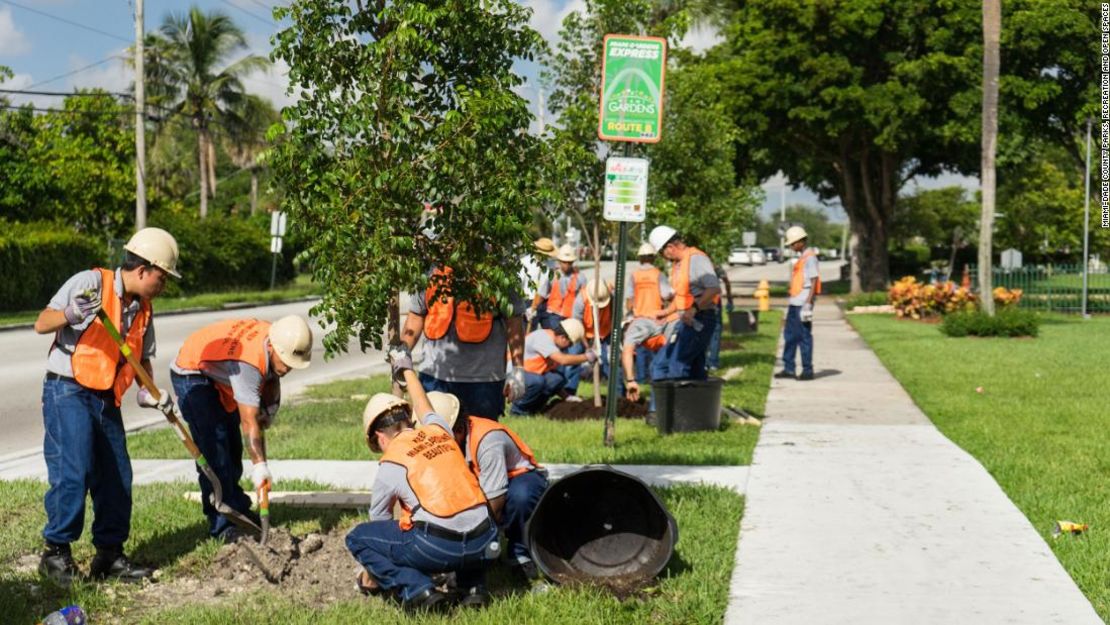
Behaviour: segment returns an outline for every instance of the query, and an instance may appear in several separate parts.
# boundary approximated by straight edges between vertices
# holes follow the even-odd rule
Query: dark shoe
[[[773,377],[779,379],[796,379],[795,374],[784,370],[774,374]]]
[[[71,550],[68,544],[58,545],[47,543],[46,548],[41,555],[38,570],[40,575],[62,586],[69,586],[80,574],[79,570],[72,557]]]
[[[409,599],[402,601],[402,608],[411,613],[418,612],[439,612],[446,611],[450,606],[449,597],[444,593],[433,588],[429,588]]]
[[[113,579],[130,583],[137,583],[153,575],[153,570],[135,565],[124,554],[121,547],[98,547],[96,554],[90,566],[90,577],[94,579]]]
[[[803,372],[798,378],[798,380],[803,381],[808,381],[814,379],[814,372]]]
[[[490,595],[482,586],[475,586],[463,593],[459,601],[460,607],[467,608],[485,608],[490,602]]]
[[[530,560],[516,563],[510,568],[510,573],[514,581],[527,586],[540,577],[539,573],[534,561]]]

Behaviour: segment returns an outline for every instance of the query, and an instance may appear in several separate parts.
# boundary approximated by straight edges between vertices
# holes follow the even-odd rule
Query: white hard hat
[[[376,440],[372,439],[369,435],[370,430],[377,419],[395,407],[409,407],[408,401],[389,393],[376,393],[369,400],[364,410],[363,417],[363,432],[368,444],[373,451],[377,452],[381,452]]]
[[[654,227],[649,236],[649,243],[657,250],[662,250],[671,239],[677,235],[677,231],[673,228],[663,225]]]
[[[637,256],[641,257],[646,256],[654,256],[656,253],[656,248],[650,243],[644,242],[639,248]]]
[[[785,237],[785,244],[789,246],[798,241],[807,238],[807,232],[800,226],[791,226],[786,230]]]
[[[572,344],[580,342],[583,338],[585,334],[585,330],[582,322],[576,319],[570,318],[561,321],[560,325],[564,332],[570,340]]]
[[[270,345],[285,364],[294,369],[304,369],[310,365],[313,342],[312,332],[307,322],[301,317],[297,315],[289,315],[278,320],[271,325],[269,333]]]
[[[605,308],[610,302],[610,289],[604,280],[596,283],[592,278],[587,283],[585,292],[585,296],[592,302],[596,303],[599,308]]]
[[[427,393],[427,397],[432,406],[434,412],[445,419],[452,428],[453,428],[458,418],[460,410],[460,403],[458,399],[454,394],[438,391],[431,391]]]
[[[149,227],[136,232],[124,246],[125,250],[139,257],[176,278],[182,278],[176,269],[179,253],[177,242],[171,234],[161,228]]]
[[[556,260],[566,262],[575,262],[577,258],[574,247],[569,244],[564,244],[555,252],[554,257]]]

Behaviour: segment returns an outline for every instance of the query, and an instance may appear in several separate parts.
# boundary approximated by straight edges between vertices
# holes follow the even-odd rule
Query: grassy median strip
[[[897,320],[890,316],[856,315],[849,319],[886,366],[943,433],[978,459],[1044,538],[1103,619],[1110,620],[1110,585],[1106,555],[1110,548],[1110,486],[1105,478],[1110,467],[1110,420],[1105,397],[1105,362],[1110,349],[1110,317],[1084,321],[1073,317],[1045,316],[1038,339],[947,338],[933,325]],[[1090,524],[1090,531],[1080,536],[1052,537],[1053,524],[1060,519]]]
[[[486,610],[458,612],[450,616],[410,618],[380,598],[305,603],[298,594],[278,586],[266,586],[201,605],[190,596],[177,597],[172,591],[183,578],[199,579],[201,585],[219,546],[208,538],[198,504],[184,500],[182,492],[196,489],[196,482],[137,486],[130,547],[137,561],[159,566],[164,571],[159,582],[145,590],[126,585],[81,583],[66,591],[41,581],[32,569],[42,540],[37,536],[45,520],[40,501],[47,485],[35,481],[0,482],[0,517],[5,519],[6,529],[0,538],[0,613],[14,625],[31,625],[47,613],[74,602],[88,611],[90,622],[163,625],[230,625],[279,621],[289,624],[368,624],[397,622],[482,624],[527,623],[614,624],[720,622],[725,609],[743,502],[742,496],[724,488],[679,486],[657,491],[681,528],[674,556],[655,586],[636,597],[622,602],[597,589],[557,587],[543,594],[509,593],[498,570],[489,579],[496,600]],[[359,520],[353,513],[315,510],[291,511],[276,507],[274,523],[297,534],[330,529],[343,530]],[[87,533],[74,549],[77,562],[86,570],[92,554]],[[282,488],[314,488],[314,484],[285,481]],[[348,585],[351,579],[319,579],[320,584]],[[154,599],[166,606],[152,613],[149,603]]]
[[[602,420],[555,421],[540,417],[506,417],[504,421],[529,443],[542,462],[557,463],[677,464],[694,465],[748,465],[758,437],[758,427],[733,423],[724,418],[722,431],[663,435],[640,420],[618,419],[616,445],[609,449],[602,444]],[[271,458],[359,460],[375,458],[367,450],[360,432],[362,411],[366,400],[351,398],[389,391],[388,377],[380,375],[367,378],[340,381],[311,387],[304,395],[284,406],[267,436],[268,451]],[[736,406],[760,417],[763,413],[775,356],[780,314],[774,312],[761,315],[758,335],[724,335],[725,345],[732,345],[721,353],[721,372],[741,368],[726,384],[723,393],[723,404]],[[134,434],[128,438],[129,450],[133,458],[187,458],[187,454],[177,438],[167,428]],[[583,385],[579,394],[587,395],[588,385]]]

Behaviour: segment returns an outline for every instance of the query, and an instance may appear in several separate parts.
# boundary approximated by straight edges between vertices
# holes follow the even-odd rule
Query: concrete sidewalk
[[[833,305],[821,305],[814,324],[816,381],[773,380],[765,420],[751,469],[741,533],[725,622],[730,625],[1000,624],[1093,624],[1103,622],[1032,526],[978,462],[943,436],[926,418]]]

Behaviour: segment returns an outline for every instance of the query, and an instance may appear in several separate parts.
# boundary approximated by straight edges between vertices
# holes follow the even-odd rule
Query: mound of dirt
[[[595,407],[592,398],[586,398],[581,402],[574,402],[560,401],[552,405],[546,410],[545,415],[550,419],[571,421],[585,419],[592,419],[605,418],[607,397],[602,395],[602,407]],[[643,419],[647,414],[648,410],[647,403],[643,400],[632,402],[620,397],[617,406],[617,416],[622,417]]]

